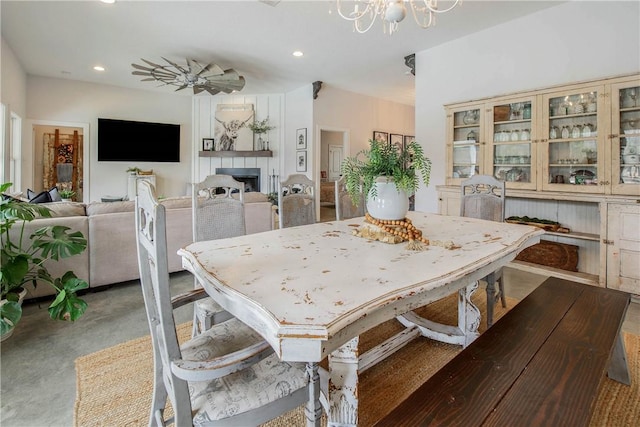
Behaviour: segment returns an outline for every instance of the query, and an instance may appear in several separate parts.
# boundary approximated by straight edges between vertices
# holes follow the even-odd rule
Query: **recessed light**
[[[102,3],[111,4],[115,3],[116,0],[100,0]]]
[[[105,68],[102,66],[95,66],[92,68],[96,71],[101,71],[99,72],[105,71]]]
[[[297,50],[292,53],[293,56],[298,57],[302,57],[304,55],[302,51]]]

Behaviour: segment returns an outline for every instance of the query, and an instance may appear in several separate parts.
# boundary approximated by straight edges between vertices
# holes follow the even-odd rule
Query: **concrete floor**
[[[74,360],[79,357],[122,342],[148,334],[148,328],[142,295],[137,280],[114,286],[99,292],[88,293],[83,297],[89,304],[87,312],[80,320],[73,324],[53,321],[48,318],[47,304],[25,303],[23,318],[13,336],[3,343],[1,349],[1,406],[0,423],[3,427],[24,426],[34,427],[47,426],[72,426],[76,389]],[[504,274],[507,295],[520,299],[524,297],[546,278],[506,268]],[[640,304],[635,302],[629,310],[623,329],[640,335]],[[177,293],[193,287],[193,280],[188,272],[172,274],[172,286]],[[176,314],[176,321],[180,323],[191,319],[191,309],[184,307]]]

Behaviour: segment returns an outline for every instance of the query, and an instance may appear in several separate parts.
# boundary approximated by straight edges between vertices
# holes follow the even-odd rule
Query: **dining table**
[[[210,296],[226,310],[261,334],[282,361],[313,364],[328,359],[329,385],[322,398],[329,426],[356,426],[358,422],[358,374],[371,367],[414,339],[425,337],[466,346],[478,336],[480,312],[470,299],[478,286],[478,280],[508,264],[525,248],[539,242],[544,230],[531,226],[411,211],[406,216],[428,242],[411,246],[406,242],[391,244],[357,235],[366,226],[364,217],[274,230],[231,238],[192,243],[178,251],[185,269],[192,273]],[[457,316],[458,325],[442,325],[418,316],[413,310],[458,292]],[[400,333],[362,354],[358,351],[358,336],[394,317],[406,327]],[[307,405],[307,424],[318,425],[319,420],[309,413],[320,409]]]

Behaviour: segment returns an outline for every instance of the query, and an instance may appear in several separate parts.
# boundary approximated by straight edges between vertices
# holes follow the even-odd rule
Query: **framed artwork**
[[[302,149],[306,149],[307,147],[307,129],[305,128],[300,128],[302,129],[297,129],[296,134],[296,149],[300,150]],[[306,172],[306,167],[305,170]]]
[[[402,151],[403,147],[403,135],[399,134],[390,134],[390,144],[393,145],[397,146],[399,151]]]
[[[404,145],[405,147],[411,142],[415,140],[415,136],[409,135],[404,135]]]
[[[214,149],[214,139],[212,138],[203,138],[202,141],[203,145],[202,146],[202,150],[205,151],[213,151]]]
[[[375,131],[373,131],[373,139],[381,143],[388,143],[388,140],[389,134],[385,132]]]
[[[254,113],[253,104],[218,104],[215,114],[214,129],[214,134],[215,140],[219,142],[216,148],[220,147],[220,151],[252,151],[254,148],[254,134],[248,127],[249,123],[254,123]]]
[[[307,152],[305,151],[297,151],[296,154],[296,171],[299,172],[306,172],[307,170]]]

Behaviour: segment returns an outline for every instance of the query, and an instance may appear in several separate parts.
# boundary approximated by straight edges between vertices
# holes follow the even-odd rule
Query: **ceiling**
[[[256,0],[214,1],[118,1],[114,4],[105,4],[98,1],[13,1],[1,0],[1,35],[14,52],[27,74],[113,85],[130,88],[172,92],[176,87],[159,86],[154,82],[142,82],[140,77],[132,75],[132,63],[140,64],[142,58],[163,64],[162,57],[185,65],[187,57],[202,63],[214,62],[224,68],[234,68],[247,79],[243,93],[255,94],[288,92],[318,80],[337,88],[414,106],[414,79],[404,61],[405,56],[561,3],[557,1],[488,1],[466,0],[452,11],[439,16],[437,26],[425,30],[418,27],[409,14],[394,35],[384,34],[379,21],[365,35],[352,32],[352,24],[337,15],[335,1],[299,1],[261,2]],[[101,73],[93,71],[93,65],[103,65],[106,70]],[[303,58],[292,57],[293,50],[304,51]],[[186,89],[178,93],[191,96],[193,91]]]

